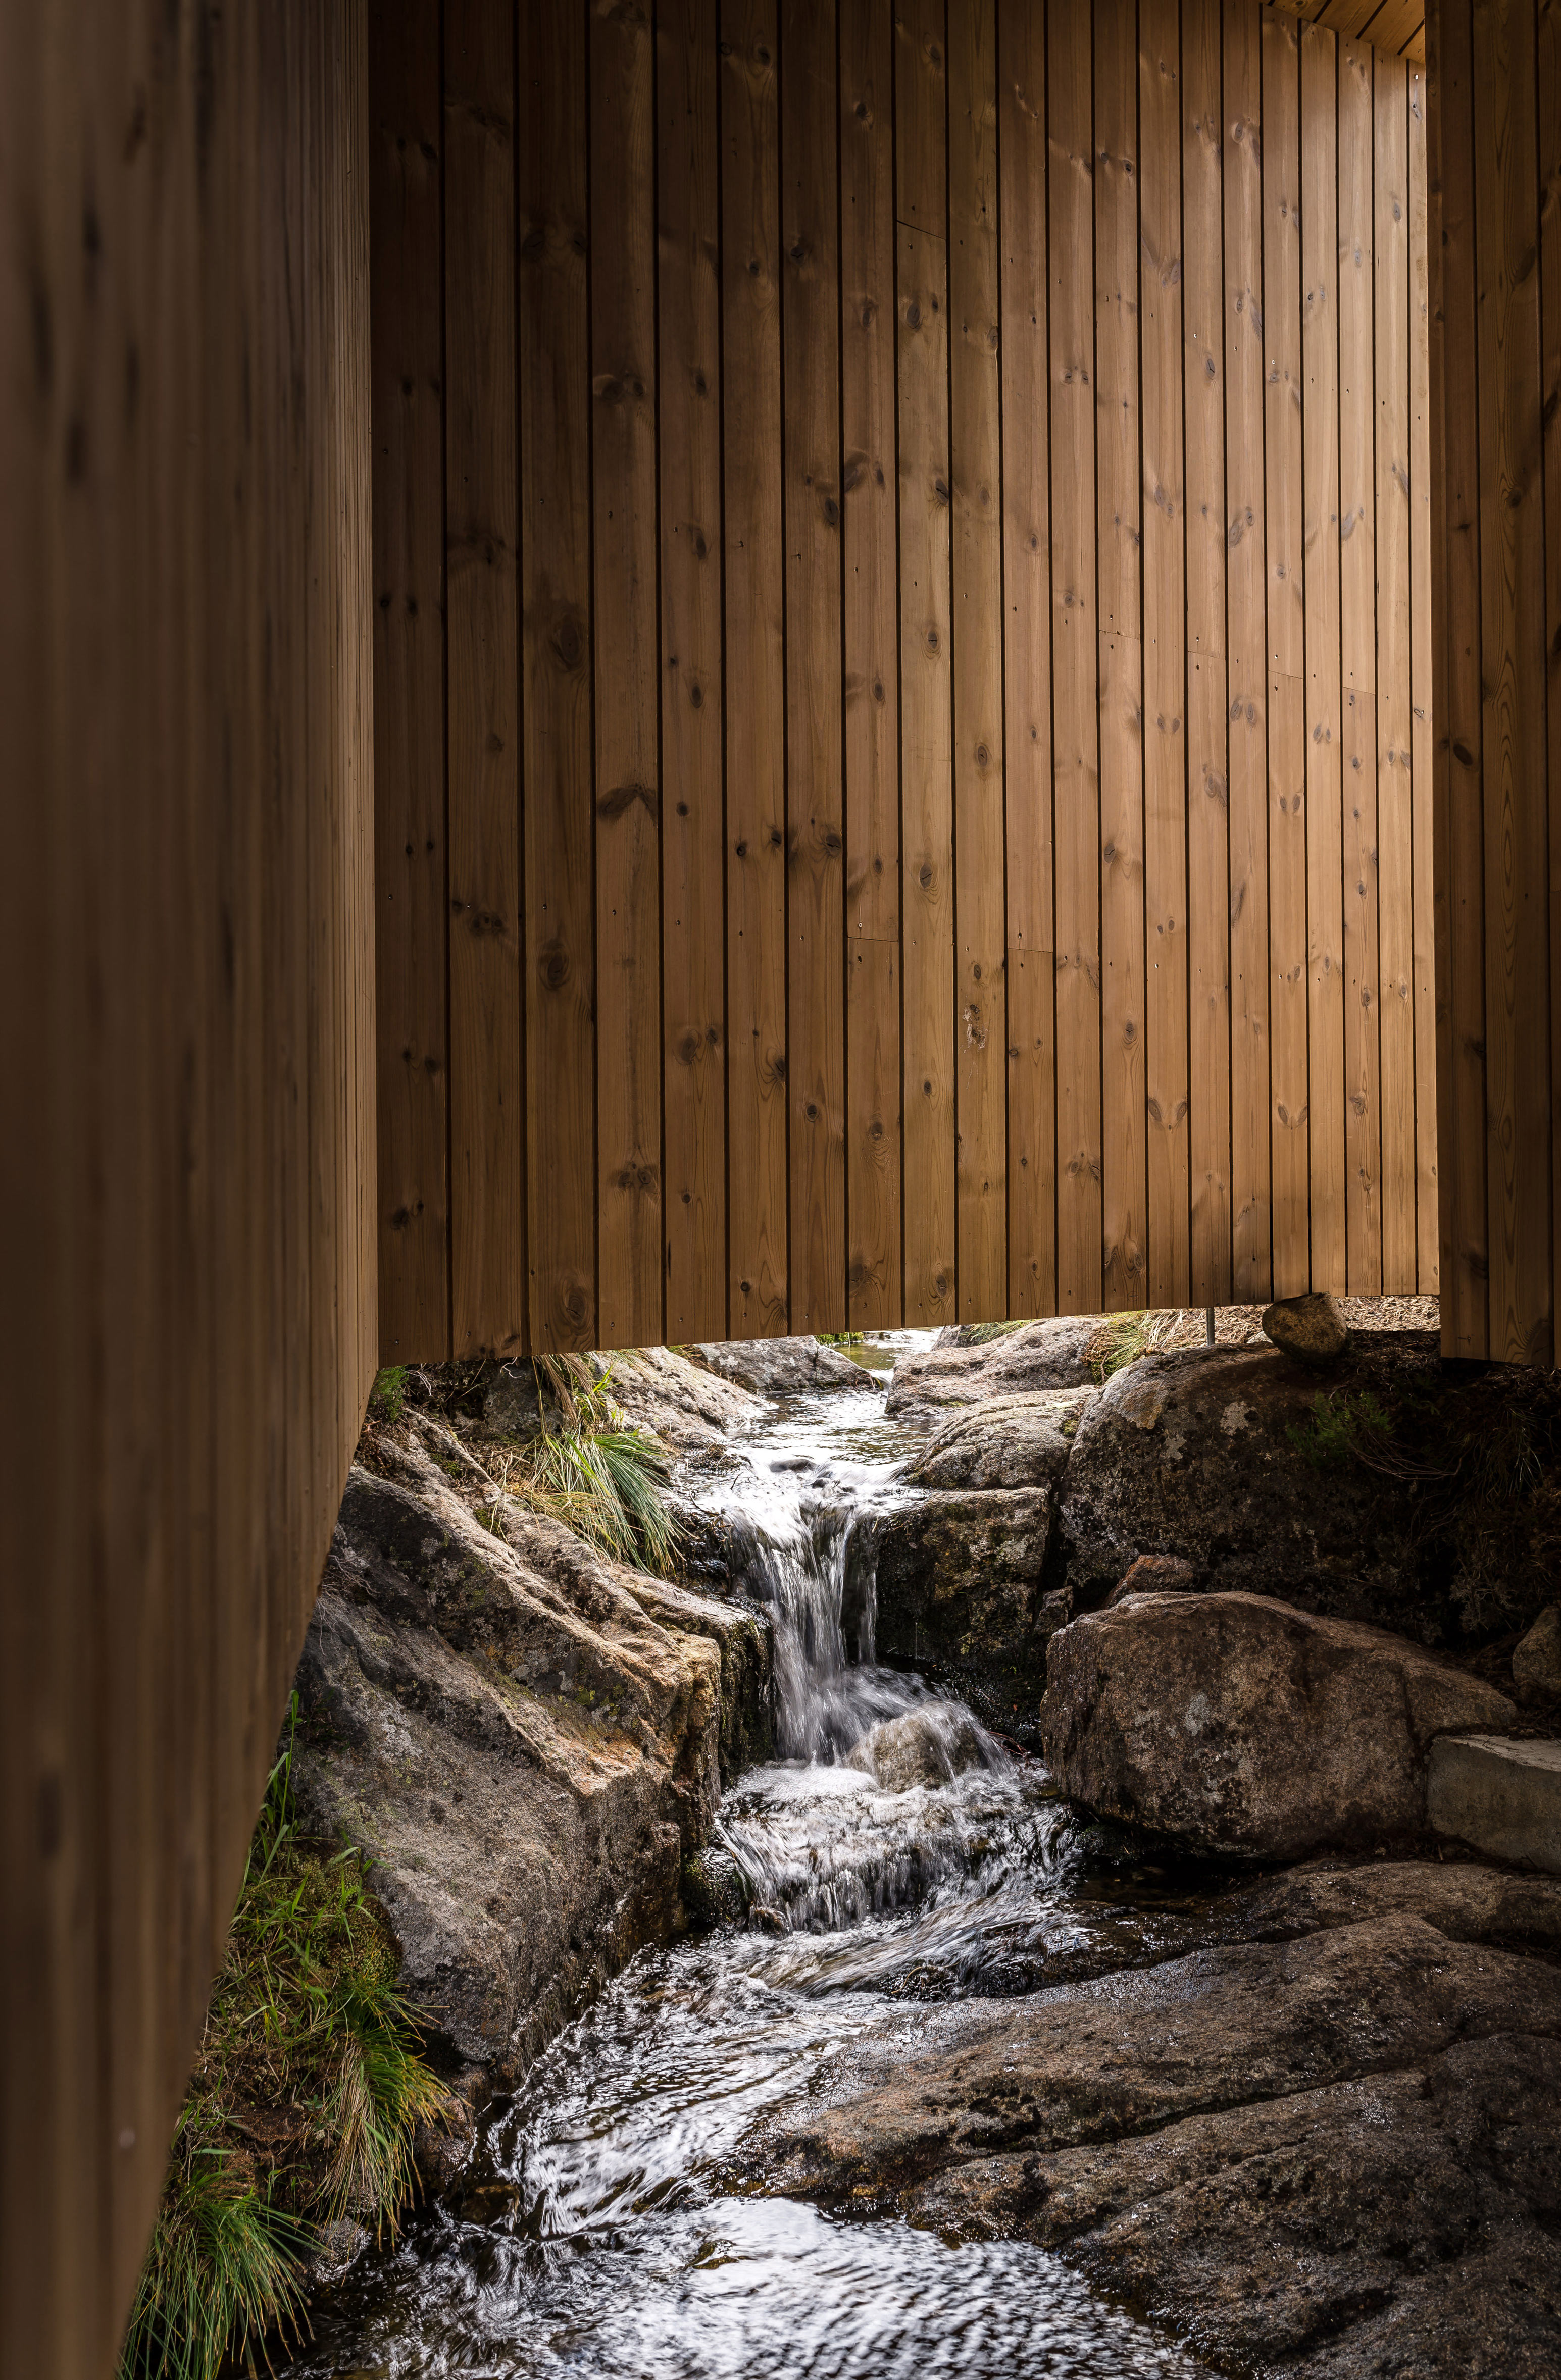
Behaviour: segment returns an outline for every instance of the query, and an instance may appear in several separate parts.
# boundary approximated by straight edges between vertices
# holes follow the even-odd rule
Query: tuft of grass
[[[369,1402],[369,1409],[372,1415],[383,1423],[393,1424],[400,1418],[404,1402],[407,1366],[392,1366],[381,1369],[377,1374]]]
[[[229,2358],[253,2365],[269,2332],[300,2332],[308,2261],[328,2226],[347,2216],[392,2233],[416,2181],[411,2143],[418,2125],[449,2112],[448,2092],[422,2058],[418,2019],[396,1985],[396,1950],[365,1888],[361,1857],[312,1843],[299,1834],[291,1785],[292,1731],[270,1778],[189,2090],[180,2116],[152,2242],[122,2350],[119,2380],[214,2380]]]
[[[971,1326],[967,1334],[969,1343],[975,1344],[988,1343],[1017,1332],[1028,1327],[1027,1321],[1021,1318],[992,1322]]]
[[[673,1568],[681,1546],[681,1534],[665,1499],[671,1461],[656,1439],[623,1423],[620,1415],[617,1424],[545,1429],[528,1451],[527,1500],[554,1514],[609,1557],[664,1576]]]
[[[823,1346],[849,1347],[866,1343],[866,1334],[861,1331],[848,1330],[843,1332],[828,1333],[822,1332],[815,1334],[816,1343]]]
[[[1091,1351],[1091,1366],[1098,1384],[1102,1385],[1116,1374],[1155,1348],[1164,1324],[1176,1318],[1148,1312],[1129,1312],[1111,1317],[1101,1332],[1097,1333]]]

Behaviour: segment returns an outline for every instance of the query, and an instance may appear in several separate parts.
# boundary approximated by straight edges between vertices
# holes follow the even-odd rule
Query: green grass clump
[[[291,1789],[291,1738],[270,1779],[186,2104],[181,2112],[152,2239],[122,2351],[119,2380],[213,2380],[229,2358],[253,2368],[269,2332],[300,2329],[306,2262],[328,2226],[348,2215],[377,2230],[393,2229],[416,2180],[411,2148],[417,2124],[448,2111],[448,2093],[421,2056],[418,2022],[397,1985],[396,1949],[364,1887],[362,1861],[355,1852],[333,1852],[299,1836]]]
[[[1152,1349],[1161,1317],[1148,1312],[1129,1312],[1111,1317],[1092,1354],[1091,1367],[1098,1383],[1103,1385],[1118,1371],[1135,1362]]]
[[[817,1343],[823,1346],[841,1347],[850,1347],[866,1343],[866,1334],[861,1331],[848,1330],[843,1332],[830,1333],[822,1332],[815,1334]]]
[[[1029,1327],[1027,1321],[1021,1318],[991,1322],[971,1326],[966,1334],[969,1343],[976,1344],[989,1343]]]
[[[508,1492],[558,1519],[608,1557],[664,1576],[672,1571],[681,1546],[681,1533],[665,1498],[671,1461],[660,1442],[618,1420],[546,1428],[522,1451],[518,1481],[512,1475]]]
[[[375,1419],[392,1425],[399,1419],[404,1402],[407,1366],[390,1366],[378,1371],[369,1400],[369,1411]]]

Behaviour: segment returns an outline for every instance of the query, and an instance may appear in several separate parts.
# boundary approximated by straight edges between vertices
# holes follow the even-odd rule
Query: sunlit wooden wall
[[[1561,17],[1552,0],[1438,0],[1429,20],[1433,69],[1440,78],[1437,269],[1433,432],[1441,450],[1436,590],[1437,945],[1441,1045],[1443,1330],[1446,1353],[1549,1365],[1556,1360],[1555,1312],[1561,1261],[1561,1180],[1555,1133],[1561,1111]]]
[[[0,8],[0,978],[7,1031],[0,1234],[0,2371],[13,2380],[109,2380],[373,1366],[374,1305],[366,22],[357,0],[231,0],[219,9],[151,0],[31,0]]]
[[[657,0],[657,7],[383,0],[372,39],[382,1342],[384,1357],[713,1337],[1436,1284],[1431,816],[1424,69],[1246,0]]]

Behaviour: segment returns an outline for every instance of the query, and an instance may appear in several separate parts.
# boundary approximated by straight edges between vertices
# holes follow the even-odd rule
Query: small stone
[[[884,1791],[899,1792],[919,1788],[938,1789],[967,1769],[986,1765],[987,1752],[976,1722],[961,1706],[933,1702],[872,1728],[847,1755],[848,1765],[868,1770]]]
[[[1198,1574],[1191,1562],[1173,1555],[1146,1554],[1140,1557],[1107,1597],[1106,1608],[1116,1607],[1131,1595],[1152,1593],[1188,1594],[1198,1591]]]
[[[1275,1302],[1264,1309],[1261,1324],[1266,1337],[1283,1352],[1309,1364],[1327,1365],[1341,1355],[1348,1340],[1348,1328],[1334,1298],[1326,1293],[1316,1293]]]
[[[1561,1699],[1561,1605],[1547,1607],[1515,1649],[1511,1661],[1514,1680],[1523,1699]]]

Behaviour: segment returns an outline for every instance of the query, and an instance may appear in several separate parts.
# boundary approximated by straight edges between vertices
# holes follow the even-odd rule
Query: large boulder
[[[821,1344],[816,1338],[807,1336],[734,1342],[698,1342],[686,1351],[699,1365],[748,1391],[766,1398],[832,1390],[858,1390],[883,1387],[882,1378],[839,1349]]]
[[[1093,1813],[1138,1824],[1207,1854],[1292,1859],[1326,1845],[1364,1849],[1421,1839],[1426,1831],[1426,1772],[1431,1742],[1443,1733],[1509,1723],[1514,1706],[1491,1686],[1404,1640],[1353,1623],[1324,1620],[1258,1596],[1142,1596],[1079,1620],[1051,1639],[1040,1728],[1045,1756],[1064,1793]]]
[[[1001,1395],[960,1410],[944,1423],[908,1467],[908,1477],[920,1487],[939,1489],[1052,1488],[1062,1475],[1079,1420],[1094,1390],[1075,1389]]]
[[[1066,1597],[1047,1585],[1045,1574],[1054,1507],[1049,1488],[934,1491],[860,1524],[876,1567],[876,1646],[878,1657],[922,1670],[940,1683],[952,1683],[988,1719],[1008,1728],[1022,1709],[1032,1708],[1043,1682],[1046,1639],[1069,1615]]]
[[[774,2186],[849,2212],[897,2213],[948,2238],[1025,2237],[1061,2255],[1116,2299],[1129,2298],[1213,2368],[1342,2380],[1393,2374],[1426,2380],[1536,2380],[1561,2368],[1561,2251],[1555,2239],[1561,2167],[1561,1971],[1546,1961],[1457,1938],[1410,1914],[1344,1924],[1297,1941],[1209,1949],[1162,1965],[1007,2001],[958,2000],[919,2010],[912,2058],[901,2010],[867,2018],[808,2096],[780,2108],[750,2149]]]
[[[1434,1642],[1445,1619],[1421,1591],[1416,1560],[1411,1487],[1351,1461],[1335,1462],[1320,1429],[1316,1377],[1271,1348],[1152,1354],[1116,1373],[1081,1415],[1061,1488],[1059,1522],[1070,1587],[1079,1609],[1102,1601],[1141,1554],[1171,1554],[1188,1561],[1209,1587],[1267,1594],[1320,1613],[1394,1627]],[[1381,1334],[1342,1358],[1331,1377],[1332,1394],[1384,1400],[1404,1388],[1436,1383],[1437,1345],[1428,1334]]]
[[[293,1779],[306,1825],[362,1849],[401,1952],[403,1986],[463,2058],[500,2075],[523,2068],[590,1990],[647,1939],[661,1939],[680,1922],[681,1864],[706,1838],[731,1765],[769,1751],[769,1629],[757,1612],[678,1590],[604,1560],[560,1524],[509,1502],[495,1512],[503,1535],[479,1524],[415,1433],[376,1439],[373,1457],[388,1476],[353,1465],[298,1676],[302,1718]]]
[[[921,1427],[934,1426],[953,1410],[995,1397],[1051,1389],[1082,1387],[1092,1381],[1088,1351],[1101,1326],[1099,1317],[1067,1318],[1027,1324],[1014,1331],[967,1345],[934,1344],[930,1350],[904,1356],[895,1365],[885,1407],[887,1415]]]
[[[733,1433],[758,1421],[765,1412],[762,1400],[734,1380],[723,1378],[678,1350],[655,1347],[591,1354],[583,1358],[589,1377],[628,1422],[677,1451],[717,1449]],[[556,1428],[559,1417],[558,1400],[541,1366],[525,1358],[498,1366],[483,1390],[480,1437],[523,1441],[535,1437],[544,1423]]]

